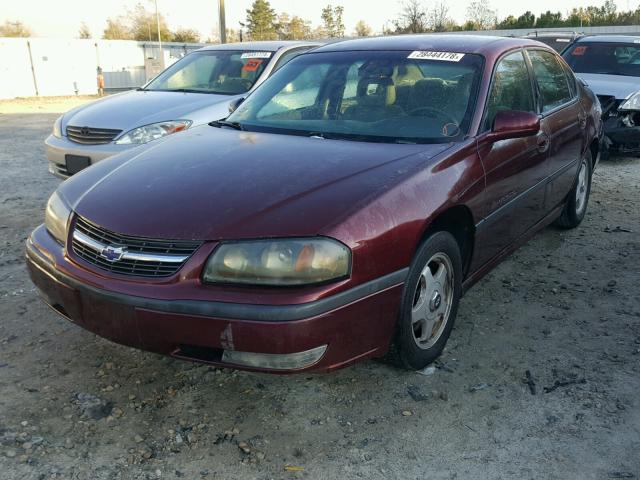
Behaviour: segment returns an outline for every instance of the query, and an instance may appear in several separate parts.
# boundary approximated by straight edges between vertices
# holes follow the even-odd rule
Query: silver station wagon
[[[218,45],[203,48],[186,55],[144,86],[138,89],[109,96],[71,110],[57,119],[52,132],[45,141],[49,171],[55,175],[65,178],[107,157],[197,125],[221,119],[228,115],[231,102],[245,96],[280,67],[299,54],[320,44],[312,42],[273,41],[269,42],[252,42]]]

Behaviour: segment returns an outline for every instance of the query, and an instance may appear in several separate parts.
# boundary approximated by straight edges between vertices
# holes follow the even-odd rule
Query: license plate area
[[[86,156],[82,156],[69,154],[65,154],[65,158],[67,173],[71,175],[75,174],[91,165],[91,161],[90,157]]]

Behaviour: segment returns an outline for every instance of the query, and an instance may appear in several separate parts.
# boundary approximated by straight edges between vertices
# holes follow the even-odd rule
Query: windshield
[[[391,143],[442,143],[460,140],[467,133],[474,107],[483,61],[482,56],[459,53],[394,51],[352,51],[303,54],[290,62],[257,89],[227,120],[239,124],[245,130]]]
[[[168,68],[146,86],[145,90],[176,91],[186,91],[204,93],[235,95],[247,92],[254,84],[261,74],[272,56],[272,52],[258,51],[226,51],[207,50],[191,53]]]
[[[640,43],[584,42],[580,42],[569,48],[562,56],[565,60],[576,73],[606,74],[640,77]]]

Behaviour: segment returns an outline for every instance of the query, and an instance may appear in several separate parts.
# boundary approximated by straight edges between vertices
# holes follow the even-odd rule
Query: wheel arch
[[[468,206],[462,204],[449,207],[440,212],[430,219],[424,228],[415,250],[433,233],[439,231],[446,231],[452,234],[456,240],[460,249],[463,265],[463,277],[466,277],[470,266],[475,244],[475,225],[472,213]]]

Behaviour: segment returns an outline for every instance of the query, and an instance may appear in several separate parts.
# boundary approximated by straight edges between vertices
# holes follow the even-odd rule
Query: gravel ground
[[[42,221],[44,203],[59,181],[47,173],[42,142],[57,115],[36,110],[0,115],[0,475],[4,479],[276,479],[396,479],[599,479],[640,477],[640,302],[638,296],[640,276],[640,159],[615,158],[600,166],[595,174],[589,213],[581,227],[571,232],[547,228],[475,286],[463,300],[448,347],[431,375],[400,371],[380,361],[371,361],[328,375],[271,376],[220,369],[183,362],[119,346],[88,333],[58,317],[42,303],[28,278],[23,261],[23,245],[29,231]]]

